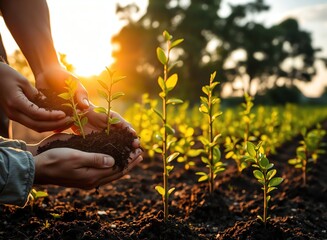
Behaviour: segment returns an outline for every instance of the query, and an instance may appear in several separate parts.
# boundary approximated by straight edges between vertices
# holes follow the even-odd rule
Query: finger
[[[13,117],[9,117],[9,118],[22,124],[27,127],[32,129],[38,132],[50,131],[58,129],[67,126],[67,122],[69,122],[70,118],[68,117],[58,120],[49,120],[51,121],[37,120],[33,119],[23,113],[22,113],[18,111],[13,111],[15,112],[12,112]]]
[[[137,149],[134,151],[130,153],[129,158],[129,163],[130,163],[134,160],[138,158],[143,152],[139,147],[138,149]]]
[[[66,114],[62,111],[57,110],[49,111],[43,108],[38,107],[37,105],[32,102],[25,96],[23,92],[20,92],[16,98],[15,107],[18,108],[17,110],[35,120],[47,120],[45,121],[57,120],[62,119],[66,117]]]
[[[140,142],[139,138],[137,138],[133,140],[132,146],[135,148],[139,148],[140,146]]]
[[[138,164],[143,160],[142,156],[139,156],[139,157],[133,160],[126,168],[121,171],[115,173],[110,176],[105,177],[99,180],[98,185],[98,186],[102,186],[107,184],[111,182],[120,178],[126,174],[130,171]]]
[[[88,94],[84,86],[79,83],[79,84],[75,97],[79,108],[81,109],[85,109],[89,108],[90,105],[88,97]]]
[[[83,152],[83,158],[81,164],[81,168],[89,167],[92,168],[110,168],[114,166],[115,162],[115,161],[111,156],[102,154],[94,153],[89,153]]]

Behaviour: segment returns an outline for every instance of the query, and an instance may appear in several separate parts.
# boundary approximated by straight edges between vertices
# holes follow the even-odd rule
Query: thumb
[[[115,161],[111,156],[102,154],[94,153],[86,153],[86,156],[84,164],[85,167],[96,168],[109,168],[114,166],[115,162]]]
[[[76,100],[78,104],[79,108],[84,109],[85,109],[89,108],[90,104],[89,105],[88,95],[86,89],[80,84],[75,96]]]

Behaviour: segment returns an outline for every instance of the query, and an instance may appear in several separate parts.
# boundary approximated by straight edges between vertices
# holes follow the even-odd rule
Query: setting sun
[[[49,8],[51,21],[51,28],[54,42],[57,52],[65,54],[69,63],[73,64],[77,75],[86,77],[98,74],[104,70],[106,66],[110,65],[113,61],[111,54],[112,51],[111,40],[112,35],[118,33],[123,24],[115,13],[117,3],[124,5],[135,1],[129,0],[120,1],[116,0],[99,0],[95,1],[85,0],[73,0],[65,1],[47,0]],[[1,31],[8,55],[12,54],[18,47],[8,30]],[[140,8],[140,12],[144,13],[148,0],[136,1]],[[0,29],[7,29],[2,18],[1,17]]]
[[[73,63],[77,75],[88,76],[98,74],[107,66],[113,62],[111,55],[111,50],[110,37],[120,29],[121,24],[115,14],[115,2],[103,0],[96,3],[96,4],[91,1],[81,1],[77,0],[65,1],[57,1],[51,0],[48,1],[52,26],[53,37],[57,51],[66,54],[68,62]]]

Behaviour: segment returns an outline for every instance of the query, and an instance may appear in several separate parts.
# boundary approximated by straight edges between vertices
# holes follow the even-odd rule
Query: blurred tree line
[[[113,56],[116,60],[113,68],[127,76],[133,83],[133,88],[124,90],[126,94],[136,98],[143,92],[148,92],[153,95],[157,94],[156,81],[162,70],[155,54],[156,48],[163,40],[161,36],[163,30],[167,30],[176,38],[184,38],[184,42],[174,51],[175,57],[181,60],[179,66],[173,70],[179,74],[179,85],[175,92],[179,96],[192,102],[197,102],[200,95],[201,88],[208,80],[211,72],[217,71],[217,77],[222,84],[240,79],[247,82],[247,87],[241,90],[249,91],[256,80],[257,94],[265,94],[268,89],[291,87],[294,85],[294,80],[309,82],[316,73],[314,63],[318,49],[313,48],[310,33],[301,29],[296,19],[287,19],[278,24],[267,27],[255,20],[255,15],[269,10],[269,6],[262,0],[257,0],[243,4],[229,5],[230,13],[226,16],[221,16],[220,11],[223,0],[150,0],[146,12],[138,21],[133,17],[139,10],[137,5],[117,6],[117,13],[127,23],[112,40],[114,47]],[[234,56],[243,56],[238,58]]]

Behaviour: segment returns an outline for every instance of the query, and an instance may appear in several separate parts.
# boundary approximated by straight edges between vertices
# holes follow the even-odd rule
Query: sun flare
[[[110,65],[113,61],[111,54],[112,49],[110,43],[112,35],[118,32],[121,26],[119,20],[115,14],[115,5],[112,1],[99,0],[95,3],[91,1],[81,1],[77,0],[65,1],[61,1],[49,0],[48,2],[50,13],[54,43],[58,52],[65,54],[69,63],[73,64],[76,74],[85,77],[98,74],[104,70],[106,66]]]

